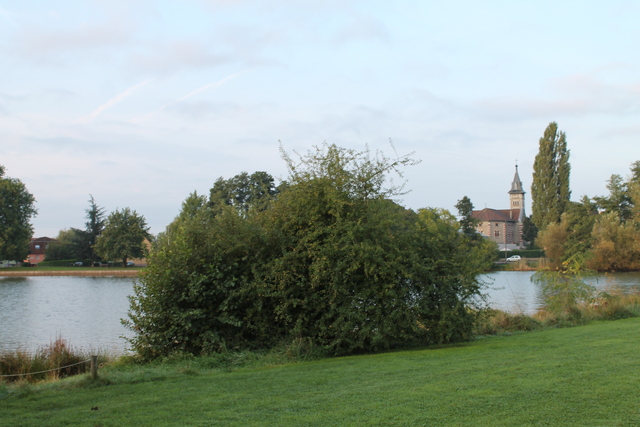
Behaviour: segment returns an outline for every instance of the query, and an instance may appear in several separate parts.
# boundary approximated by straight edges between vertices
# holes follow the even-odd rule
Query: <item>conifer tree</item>
[[[532,220],[539,230],[543,230],[550,224],[560,222],[562,213],[566,211],[570,202],[569,178],[570,174],[569,153],[566,141],[566,134],[558,129],[556,122],[552,122],[548,126],[539,142],[539,151],[535,159],[532,186]]]

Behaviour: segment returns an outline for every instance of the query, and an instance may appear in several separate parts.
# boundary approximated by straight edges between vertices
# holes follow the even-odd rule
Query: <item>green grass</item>
[[[58,426],[62,425],[109,426],[317,425],[442,426],[640,426],[640,405],[637,391],[640,347],[637,337],[640,326],[640,318],[615,321],[599,322],[573,328],[545,330],[509,336],[494,336],[457,346],[330,359],[275,366],[260,366],[250,362],[248,367],[221,369],[208,366],[220,366],[214,358],[200,358],[170,363],[145,365],[121,364],[101,369],[99,382],[94,383],[81,376],[35,386],[0,385],[0,424],[15,426]]]

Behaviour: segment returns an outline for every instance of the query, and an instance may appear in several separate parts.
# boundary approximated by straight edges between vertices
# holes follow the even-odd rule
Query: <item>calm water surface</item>
[[[130,332],[121,325],[120,319],[127,317],[128,303],[127,296],[133,293],[133,279],[120,277],[64,277],[32,276],[30,277],[0,277],[0,350],[12,350],[19,348],[31,351],[35,350],[38,346],[48,344],[60,336],[70,341],[71,345],[88,349],[102,349],[117,352],[123,352],[127,343],[121,336],[131,336]]]
[[[127,296],[133,294],[133,279],[118,277],[9,277],[0,278],[0,351],[21,348],[32,351],[51,342],[60,336],[70,341],[73,346],[89,349],[102,349],[120,353],[126,350],[127,343],[123,337],[133,335],[121,324],[120,319],[126,318],[129,305]],[[533,313],[542,305],[539,287],[530,281],[533,272],[492,272],[481,277],[487,284],[488,302],[492,307],[512,312]],[[597,288],[618,287],[630,292],[640,292],[640,273],[619,273],[611,275],[602,275],[590,280]]]
[[[500,272],[492,272],[481,277],[488,286],[485,291],[489,297],[489,305],[494,308],[516,313],[532,314],[543,305],[540,288],[530,280],[534,272],[504,271]],[[599,274],[584,281],[602,290],[617,288],[625,292],[640,292],[640,273],[635,272],[631,273]]]

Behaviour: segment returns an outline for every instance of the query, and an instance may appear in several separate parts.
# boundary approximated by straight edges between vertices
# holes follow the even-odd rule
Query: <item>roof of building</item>
[[[511,189],[508,194],[525,194],[525,192],[522,187],[522,182],[520,179],[518,172],[518,167],[516,164],[516,168],[514,178],[511,185]]]
[[[481,221],[488,221],[511,222],[517,222],[520,217],[520,209],[507,209],[499,210],[486,208],[481,210],[472,212],[472,217]]]
[[[39,237],[37,238],[33,238],[32,237],[31,242],[47,242],[57,240],[52,238],[46,237]]]

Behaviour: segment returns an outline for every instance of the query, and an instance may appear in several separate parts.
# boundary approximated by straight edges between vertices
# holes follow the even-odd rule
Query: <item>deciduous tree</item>
[[[251,208],[260,208],[278,193],[273,176],[263,171],[258,171],[250,175],[245,171],[229,179],[219,178],[214,184],[210,191],[210,205],[214,211],[219,211],[222,206],[232,206],[243,214],[247,214]]]
[[[81,231],[74,228],[68,229],[60,230],[56,239],[49,244],[46,250],[46,258],[48,261],[59,260],[68,260],[83,259],[82,249],[83,236],[77,232]]]
[[[96,251],[103,259],[110,260],[121,260],[126,268],[128,258],[141,258],[145,256],[147,251],[145,240],[150,238],[149,228],[144,217],[135,211],[128,208],[111,212],[106,221],[105,227],[101,235],[97,238]]]
[[[24,260],[28,254],[30,240],[33,236],[33,228],[30,222],[31,218],[37,214],[35,207],[35,199],[31,193],[29,193],[25,185],[19,179],[6,177],[4,167],[0,165],[0,260]]]

